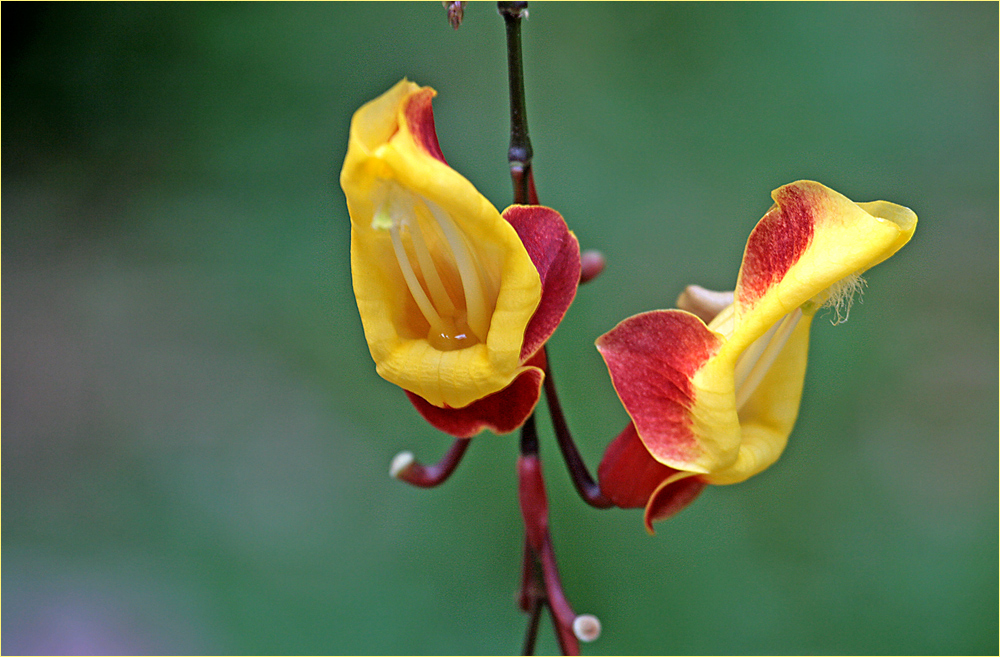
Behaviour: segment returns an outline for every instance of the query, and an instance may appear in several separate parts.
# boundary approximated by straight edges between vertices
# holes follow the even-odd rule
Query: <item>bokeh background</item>
[[[510,198],[504,32],[493,3],[471,4],[461,30],[451,31],[440,4],[4,4],[2,197],[3,389],[2,651],[10,653],[517,653],[525,624],[514,603],[522,542],[514,479],[515,437],[478,438],[454,478],[438,490],[414,490],[386,476],[391,457],[403,448],[435,461],[451,442],[424,424],[399,392],[373,372],[350,287],[348,217],[337,181],[352,111],[405,76],[439,90],[435,106],[440,142],[448,159],[502,209]],[[887,199],[914,208],[921,222],[911,245],[868,275],[869,288],[844,326],[817,320],[800,420],[781,462],[743,485],[712,489],[649,538],[638,511],[595,511],[574,497],[542,414],[553,532],[566,591],[577,611],[599,614],[605,633],[586,653],[995,653],[998,647],[998,279],[998,8],[996,4],[536,4],[523,27],[528,109],[540,199],[563,212],[585,248],[601,248],[610,261],[604,276],[583,289],[550,346],[554,370],[584,457],[595,468],[603,447],[626,423],[592,340],[629,314],[669,306],[686,283],[732,287],[746,235],[769,206],[771,189],[796,179],[815,178],[857,200]],[[557,649],[546,619],[538,650]]]

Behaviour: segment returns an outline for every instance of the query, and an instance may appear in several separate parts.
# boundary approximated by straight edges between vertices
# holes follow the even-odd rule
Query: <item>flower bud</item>
[[[589,614],[582,614],[575,618],[572,626],[574,633],[579,640],[585,642],[591,642],[599,638],[601,631],[601,624],[599,620],[596,616]]]

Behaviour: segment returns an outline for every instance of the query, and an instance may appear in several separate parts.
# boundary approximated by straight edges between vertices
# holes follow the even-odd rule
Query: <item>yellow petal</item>
[[[819,183],[800,180],[777,189],[771,194],[776,203],[760,221],[748,240],[735,292],[736,327],[731,337],[731,349],[741,351],[783,317],[807,302],[817,308],[827,302],[829,289],[846,278],[858,275],[891,256],[912,237],[917,221],[916,215],[909,208],[882,201],[858,204]]]
[[[763,379],[737,413],[740,430],[740,439],[735,461],[726,467],[716,468],[702,479],[712,484],[730,484],[740,482],[762,471],[777,461],[785,447],[798,415],[806,370],[810,326],[813,315],[804,315]]]

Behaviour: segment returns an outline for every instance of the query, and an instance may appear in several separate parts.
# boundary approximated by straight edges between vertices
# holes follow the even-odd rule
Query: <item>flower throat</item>
[[[436,349],[443,351],[461,349],[486,341],[496,301],[496,291],[492,289],[489,277],[451,216],[436,204],[394,188],[377,210],[372,221],[372,228],[389,231],[395,258],[410,295],[427,325],[427,340]]]

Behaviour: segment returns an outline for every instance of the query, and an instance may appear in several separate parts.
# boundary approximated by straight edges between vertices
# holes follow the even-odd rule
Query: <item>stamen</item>
[[[402,274],[409,290],[420,311],[433,330],[442,325],[442,321],[434,306],[428,298],[421,285],[415,273],[402,243],[399,222],[394,219],[389,228],[393,249]]]
[[[440,226],[455,259],[465,296],[468,326],[480,341],[485,342],[489,331],[492,309],[488,308],[482,282],[472,253],[450,215],[435,204],[427,201],[426,205]]]
[[[456,308],[443,283],[439,272],[428,249],[419,218],[414,217],[413,221],[409,222],[411,241],[422,274],[435,308],[439,310],[441,315],[454,317]]]
[[[802,316],[802,310],[798,308],[786,316],[753,344],[740,356],[736,368],[735,377],[737,410],[742,407],[754,392],[781,352]]]
[[[784,318],[771,326],[768,331],[756,340],[748,347],[744,351],[739,357],[735,369],[734,378],[737,391],[744,385],[750,374],[759,361],[761,356],[769,345],[782,322]]]
[[[371,225],[372,229],[379,230],[387,230],[391,228],[393,223],[392,215],[388,208],[388,202],[379,203],[378,209],[374,214]]]
[[[429,327],[427,338],[434,348],[444,350],[461,349],[486,340],[495,301],[491,280],[453,218],[434,203],[399,188],[392,183],[387,183],[372,221],[372,229],[389,231],[394,254],[410,295]]]
[[[735,311],[735,304],[731,303],[717,314],[707,326],[711,330],[722,334],[727,337],[731,336],[734,329]]]

